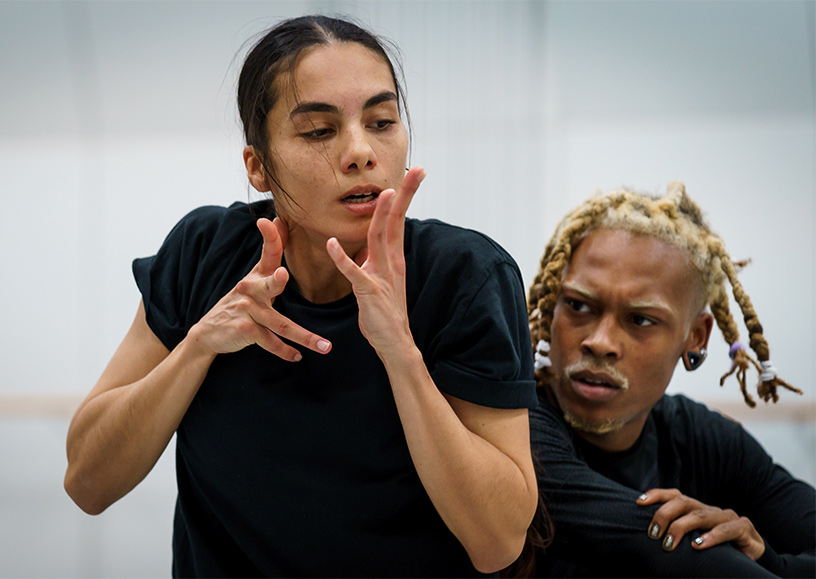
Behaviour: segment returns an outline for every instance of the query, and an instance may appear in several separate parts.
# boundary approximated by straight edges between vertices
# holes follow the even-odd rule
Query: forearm
[[[467,427],[431,379],[420,353],[416,348],[405,348],[397,355],[381,355],[389,376],[410,452],[417,471],[428,494],[445,523],[467,550],[475,567],[483,572],[494,572],[512,563],[521,551],[528,526],[535,511],[537,492],[528,445],[526,411],[517,411],[524,423],[524,447],[521,452],[507,453]],[[491,409],[485,409],[494,412],[513,412]]]
[[[144,377],[132,383],[113,387],[87,399],[77,411],[69,429],[67,440],[68,467],[65,478],[65,490],[81,508],[91,514],[98,514],[131,490],[147,475],[163,452],[204,379],[214,356],[195,346],[193,338],[188,337],[182,342]]]

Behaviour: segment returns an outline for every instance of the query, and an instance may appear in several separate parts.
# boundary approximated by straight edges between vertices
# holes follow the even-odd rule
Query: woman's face
[[[389,67],[378,55],[358,43],[333,43],[310,49],[301,56],[293,75],[282,75],[277,82],[279,100],[268,115],[269,151],[273,169],[286,195],[274,191],[277,212],[288,225],[290,242],[298,237],[316,246],[325,247],[326,239],[333,236],[352,254],[365,245],[368,228],[380,191],[390,188],[398,189],[405,173],[408,144],[407,132],[400,118],[396,90]]]

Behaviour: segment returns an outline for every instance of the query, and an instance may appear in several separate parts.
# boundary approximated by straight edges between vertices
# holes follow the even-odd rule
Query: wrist
[[[177,348],[181,356],[187,358],[194,360],[200,360],[208,364],[214,360],[218,353],[211,348],[205,340],[200,323],[197,323],[190,328],[187,335],[179,344]]]
[[[425,368],[424,358],[410,335],[408,339],[403,341],[395,342],[387,347],[376,349],[377,353],[388,373],[403,371],[419,366]]]

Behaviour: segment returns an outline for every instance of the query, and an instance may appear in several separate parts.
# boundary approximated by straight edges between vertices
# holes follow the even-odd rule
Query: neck
[[[302,296],[313,303],[328,303],[343,298],[353,290],[351,284],[339,271],[330,257],[325,247],[325,240],[309,243],[295,234],[289,238],[284,252],[287,268],[291,277],[289,284],[294,282]]]
[[[593,446],[607,452],[622,452],[632,447],[638,439],[645,425],[650,409],[644,413],[631,416],[615,425],[611,431],[600,433],[592,431],[599,428],[598,423],[588,423],[585,427],[580,424],[580,420],[569,417],[564,412],[548,384],[544,389],[549,402],[563,414],[565,420],[575,434]]]
[[[593,446],[607,452],[621,452],[629,449],[634,445],[643,430],[645,422],[636,429],[632,429],[632,425],[628,425],[619,431],[603,434],[598,434],[586,432],[577,429],[573,429],[578,436]]]

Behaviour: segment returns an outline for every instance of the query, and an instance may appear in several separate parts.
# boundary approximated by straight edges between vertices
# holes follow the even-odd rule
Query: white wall
[[[806,391],[803,398],[783,393],[782,412],[764,407],[739,415],[772,453],[798,476],[816,482],[816,435],[812,413],[816,372],[816,80],[816,4],[804,0],[784,2],[21,2],[0,2],[0,189],[4,209],[0,243],[2,273],[0,411],[0,577],[169,575],[174,480],[171,449],[141,486],[98,518],[83,515],[61,491],[68,410],[44,419],[38,410],[15,411],[9,399],[35,394],[76,400],[91,388],[131,321],[139,298],[130,274],[130,260],[154,252],[173,223],[195,205],[247,200],[248,190],[241,164],[241,136],[232,96],[245,40],[280,18],[313,11],[353,15],[402,47],[415,137],[413,159],[430,173],[412,207],[414,217],[436,217],[487,232],[514,254],[529,285],[548,236],[561,215],[596,189],[624,185],[661,191],[669,180],[683,179],[735,256],[754,258],[741,277],[758,311],[782,377]],[[726,349],[715,336],[709,361],[694,375],[679,370],[672,388],[740,414],[740,396],[734,381],[719,389],[716,381],[729,365]]]

